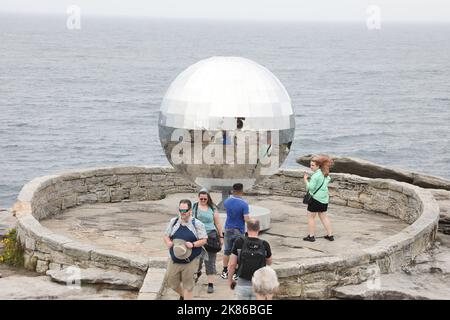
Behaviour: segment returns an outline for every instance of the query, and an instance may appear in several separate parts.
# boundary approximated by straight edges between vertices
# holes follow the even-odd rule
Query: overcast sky
[[[312,21],[365,21],[367,17],[366,9],[370,5],[378,5],[381,10],[381,17],[383,21],[421,21],[450,22],[450,0],[307,0],[171,0],[0,0],[0,12],[49,13],[55,13],[66,14],[66,8],[73,4],[79,6],[82,14],[121,15],[142,16],[170,18],[196,18],[219,19],[259,20]]]

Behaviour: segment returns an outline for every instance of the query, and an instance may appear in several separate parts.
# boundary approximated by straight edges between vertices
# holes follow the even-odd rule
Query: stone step
[[[138,300],[155,300],[160,299],[164,286],[166,269],[158,268],[149,268],[143,284],[139,292]]]
[[[67,267],[60,270],[49,270],[45,273],[51,277],[52,281],[65,284],[70,283],[83,285],[84,284],[91,284],[89,285],[101,284],[106,288],[110,289],[133,290],[139,290],[143,283],[143,276],[130,274],[130,273],[108,270],[97,268],[91,268],[83,269],[72,267]]]

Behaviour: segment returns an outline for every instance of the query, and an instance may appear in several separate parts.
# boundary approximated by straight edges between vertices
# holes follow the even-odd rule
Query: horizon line
[[[288,19],[248,18],[223,17],[219,18],[215,17],[187,17],[165,16],[156,16],[140,14],[103,13],[82,13],[83,16],[105,18],[134,18],[143,19],[166,20],[177,20],[200,21],[233,22],[257,22],[280,23],[365,23],[366,19],[363,18],[359,20],[355,19],[339,19],[335,20],[321,19],[313,20],[315,19]],[[4,15],[8,14],[17,15],[48,16],[62,16],[66,17],[69,15],[65,12],[41,12],[19,11],[4,11],[0,9],[0,14]],[[450,20],[411,20],[407,19],[395,20],[385,19],[381,18],[383,23],[403,23],[446,24],[450,24]]]

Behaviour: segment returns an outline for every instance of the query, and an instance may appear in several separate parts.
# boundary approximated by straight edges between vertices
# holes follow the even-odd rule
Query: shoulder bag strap
[[[177,217],[174,222],[173,222],[171,226],[171,230],[170,233],[172,233],[174,227],[177,223],[179,218]],[[173,240],[173,236],[171,234],[170,239]]]
[[[326,177],[325,179],[325,175],[322,183],[319,187],[313,194],[314,196],[315,194],[316,193],[317,193],[323,185],[325,181]]]
[[[194,202],[193,209],[194,213],[194,217],[197,218],[198,212],[198,202],[196,202],[195,204]]]

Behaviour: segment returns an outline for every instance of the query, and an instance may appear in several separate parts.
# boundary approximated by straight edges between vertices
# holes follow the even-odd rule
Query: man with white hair
[[[278,277],[276,273],[273,269],[268,266],[256,270],[254,274],[252,280],[252,284],[253,290],[256,296],[256,300],[272,300],[273,296],[277,291],[279,287]]]

